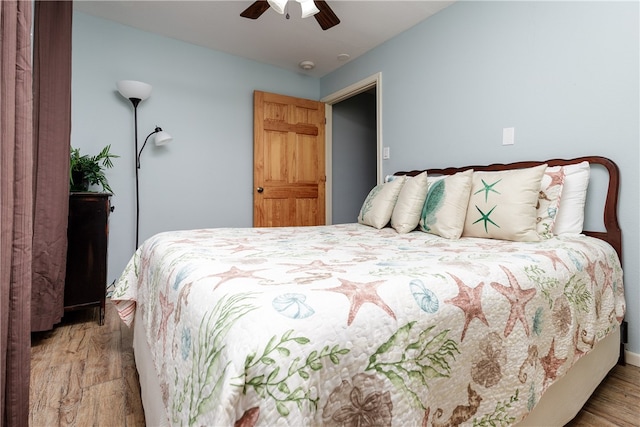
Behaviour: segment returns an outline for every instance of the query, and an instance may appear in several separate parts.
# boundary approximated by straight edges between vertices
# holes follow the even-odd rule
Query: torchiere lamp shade
[[[121,80],[116,83],[117,88],[121,95],[126,98],[131,99],[135,99],[144,100],[148,98],[151,94],[152,86],[146,83],[138,81],[132,80]]]

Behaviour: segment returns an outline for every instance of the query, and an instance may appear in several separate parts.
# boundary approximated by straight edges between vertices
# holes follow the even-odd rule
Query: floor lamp
[[[117,88],[120,94],[131,101],[134,111],[134,133],[136,160],[135,175],[136,211],[136,235],[135,248],[137,251],[139,240],[139,180],[138,171],[140,168],[140,156],[149,138],[155,134],[155,145],[163,145],[171,141],[172,137],[158,126],[145,138],[142,148],[138,149],[138,137],[137,108],[139,103],[149,97],[151,93],[152,86],[146,83],[130,80],[123,80],[116,83]]]

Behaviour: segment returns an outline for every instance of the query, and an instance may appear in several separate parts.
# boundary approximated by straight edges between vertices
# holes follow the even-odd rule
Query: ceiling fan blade
[[[270,6],[267,0],[257,0],[241,13],[240,16],[251,19],[256,19],[260,17]]]
[[[329,6],[324,0],[314,0],[315,6],[321,11],[313,16],[324,31],[340,23],[340,20]]]

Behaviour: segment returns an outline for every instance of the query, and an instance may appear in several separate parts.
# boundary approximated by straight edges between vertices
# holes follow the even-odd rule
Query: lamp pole
[[[138,134],[137,111],[137,107],[141,100],[140,98],[129,98],[133,105],[134,111],[134,129],[135,151],[135,182],[136,204],[136,231],[135,250],[137,250],[139,241],[139,187],[138,168],[139,170],[138,161]]]
[[[135,170],[136,190],[136,235],[135,250],[138,250],[139,236],[139,184],[138,169],[139,165],[138,142],[138,133],[137,110],[138,104],[149,97],[153,86],[143,82],[132,80],[121,80],[116,82],[116,87],[121,95],[132,103],[134,111],[134,128],[135,156],[136,166]]]

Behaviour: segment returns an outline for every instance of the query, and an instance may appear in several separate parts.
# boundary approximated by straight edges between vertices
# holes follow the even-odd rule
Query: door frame
[[[325,162],[326,166],[325,207],[326,210],[325,219],[326,224],[332,224],[332,145],[332,129],[333,105],[366,91],[372,88],[376,88],[376,156],[377,184],[382,183],[382,152],[383,148],[382,137],[382,73],[378,72],[347,87],[331,94],[319,100],[326,104],[325,109],[325,116],[326,120],[325,129]]]

